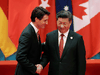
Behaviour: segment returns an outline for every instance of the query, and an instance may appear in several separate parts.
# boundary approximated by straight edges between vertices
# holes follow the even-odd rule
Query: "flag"
[[[14,45],[10,39],[8,35],[8,0],[3,0],[5,1],[0,1],[0,48],[3,53],[5,57],[7,57],[14,53],[15,51],[16,53],[16,49]]]
[[[100,7],[99,9],[100,5],[100,0],[72,0],[73,13],[74,17],[74,31],[82,35],[84,40],[86,51],[86,58],[90,58],[94,56],[95,55],[100,52],[100,37],[99,39],[100,35],[100,20],[99,22],[100,18]]]
[[[56,24],[56,19],[55,4],[55,0],[29,0],[31,1],[25,0],[9,0],[9,17],[8,30],[9,36],[12,41],[16,47],[17,49],[18,45],[18,41],[21,34],[21,33],[26,26],[31,22],[31,18],[30,20],[32,10],[37,6],[41,6],[47,9],[50,13],[48,24],[45,29],[40,29],[40,33],[41,41],[44,42],[45,42],[46,36],[47,33],[52,31],[56,29],[57,29]]]
[[[66,10],[67,12],[67,10],[71,12],[72,13],[73,13],[72,10],[72,5],[71,0],[56,0],[56,11],[57,13],[62,10]],[[72,21],[72,25],[71,23],[70,29],[73,30],[73,19]]]
[[[39,6],[39,1],[37,0],[9,0],[9,17],[8,28],[8,32],[9,36],[13,43],[16,47],[17,49],[18,45],[18,41],[22,31],[23,31],[23,30],[31,21],[30,16],[31,18],[31,13],[36,6]]]
[[[46,9],[50,12],[48,23],[45,27],[44,29],[40,29],[40,33],[41,41],[42,43],[46,41],[46,34],[52,31],[57,29],[56,20],[56,13],[55,0],[39,0],[39,6],[40,6]],[[45,75],[43,74],[48,75],[48,71],[49,63],[48,64],[44,69],[40,75]]]
[[[57,29],[56,20],[56,11],[55,4],[55,0],[39,0],[39,6],[46,8],[50,13],[48,22],[48,26],[47,24],[46,27],[44,29],[40,29],[40,34],[42,44],[44,41],[45,43],[46,38],[46,34],[52,31]]]

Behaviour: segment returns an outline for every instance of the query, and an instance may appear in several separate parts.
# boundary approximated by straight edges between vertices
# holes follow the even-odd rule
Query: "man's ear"
[[[69,21],[70,25],[72,24],[72,20]]]
[[[38,22],[39,20],[36,16],[35,18],[35,22]]]

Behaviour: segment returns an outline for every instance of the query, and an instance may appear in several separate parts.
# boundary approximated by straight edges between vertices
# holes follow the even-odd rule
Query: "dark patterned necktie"
[[[63,51],[63,46],[64,42],[63,38],[64,34],[59,35],[61,36],[59,48],[60,58],[61,58]]]

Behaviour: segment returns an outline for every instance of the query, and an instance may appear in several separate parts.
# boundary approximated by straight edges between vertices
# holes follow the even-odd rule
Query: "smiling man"
[[[41,7],[36,7],[32,12],[31,17],[31,21],[28,26],[24,29],[19,39],[19,43],[16,56],[16,59],[18,62],[16,69],[15,75],[38,75],[37,72],[39,68],[38,69],[36,65],[35,67],[35,65],[40,63],[41,49],[41,43],[40,38],[38,34],[38,30],[41,28],[45,28],[46,24],[48,24],[48,20],[50,12],[45,9]]]
[[[58,29],[47,34],[46,40],[43,57],[41,64],[41,65],[39,64],[37,65],[44,68],[48,62],[50,62],[48,75],[85,75],[86,62],[85,55],[85,49],[84,42],[82,36],[70,30],[69,29],[71,25],[72,21],[72,14],[68,11],[61,11],[57,13],[57,25]]]

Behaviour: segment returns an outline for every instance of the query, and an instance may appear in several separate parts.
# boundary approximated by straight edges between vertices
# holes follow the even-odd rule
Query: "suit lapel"
[[[36,35],[35,29],[31,26],[33,25],[29,24],[30,30],[34,40],[35,41],[37,42],[38,45],[37,33]]]
[[[60,58],[59,52],[58,39],[58,31],[57,29],[54,33],[53,39],[54,39],[55,50],[57,54],[58,55],[56,56]]]
[[[66,53],[67,51],[68,53],[69,47],[70,47],[73,40],[73,35],[71,31],[70,30],[66,41],[66,42],[63,52],[61,59],[63,58]]]

